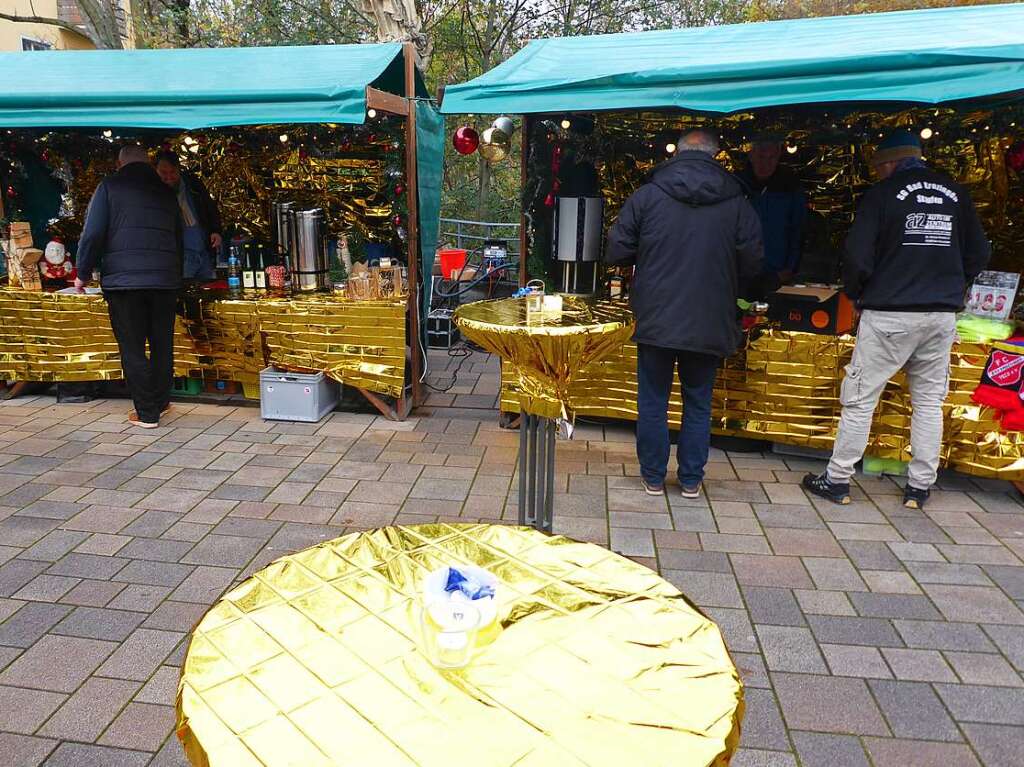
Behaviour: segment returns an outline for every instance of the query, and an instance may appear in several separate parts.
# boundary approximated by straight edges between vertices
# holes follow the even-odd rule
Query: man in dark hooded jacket
[[[763,255],[761,226],[740,182],[713,159],[719,150],[717,136],[699,128],[681,136],[675,157],[654,170],[649,181],[627,200],[608,236],[606,260],[612,264],[636,264],[630,299],[637,324],[633,339],[638,345],[638,392],[637,451],[644,489],[652,496],[663,493],[670,449],[667,410],[676,364],[682,386],[684,415],[678,441],[678,476],[684,498],[699,497],[710,445],[711,401],[716,371],[722,359],[735,351],[740,338],[736,301],[742,290],[760,273]]]

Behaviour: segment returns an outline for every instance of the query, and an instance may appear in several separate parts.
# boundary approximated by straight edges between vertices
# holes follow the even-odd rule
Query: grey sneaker
[[[693,484],[681,483],[681,497],[689,499],[696,499],[701,496],[702,488],[702,482],[698,482]]]
[[[663,495],[665,489],[663,483],[650,483],[641,478],[641,483],[645,492],[649,495],[656,496]]]

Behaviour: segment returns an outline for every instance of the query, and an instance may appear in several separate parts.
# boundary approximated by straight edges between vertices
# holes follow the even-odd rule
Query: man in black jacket
[[[173,340],[177,295],[182,279],[182,221],[175,195],[161,180],[150,164],[145,149],[139,146],[125,146],[118,156],[118,171],[100,182],[90,202],[77,253],[77,288],[81,291],[96,265],[100,268],[102,289],[107,303],[112,328],[120,350],[122,365],[135,408],[128,418],[132,424],[145,428],[157,428],[161,414],[167,410],[173,379]],[[145,354],[148,341],[149,357]]]
[[[155,167],[162,181],[175,191],[183,220],[184,270],[183,275],[186,279],[213,280],[216,257],[222,246],[221,220],[217,205],[201,180],[191,174],[181,171],[177,155],[169,151],[162,151],[156,156]]]
[[[680,137],[676,157],[655,169],[649,180],[627,200],[608,236],[607,261],[613,264],[636,264],[630,297],[636,321],[634,340],[638,347],[637,451],[644,489],[651,495],[663,494],[670,447],[666,413],[676,365],[682,386],[684,414],[678,440],[678,476],[684,498],[699,497],[710,445],[711,400],[716,371],[722,359],[736,350],[740,337],[736,301],[740,291],[760,272],[763,255],[761,227],[739,181],[714,160],[719,150],[717,137],[707,130],[693,130]]]
[[[871,161],[881,181],[864,195],[846,243],[844,270],[845,291],[862,311],[854,354],[841,387],[842,414],[832,458],[824,474],[807,476],[803,484],[810,492],[842,504],[850,503],[849,481],[867,446],[873,414],[885,385],[901,368],[906,370],[913,409],[911,431],[912,454],[903,505],[916,510],[924,507],[937,476],[943,428],[942,405],[948,393],[950,354],[956,327],[955,313],[963,308],[966,288],[987,265],[991,249],[966,189],[925,165],[917,135],[898,129],[881,142]]]

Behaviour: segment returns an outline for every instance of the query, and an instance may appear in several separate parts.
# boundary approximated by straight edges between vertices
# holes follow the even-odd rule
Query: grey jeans
[[[868,442],[873,415],[881,395],[890,378],[902,369],[906,370],[912,405],[911,445],[912,457],[908,474],[909,485],[919,489],[929,489],[936,481],[943,431],[943,405],[949,386],[950,353],[955,334],[955,314],[951,312],[888,312],[865,310],[861,316],[854,353],[841,386],[842,415],[832,457],[827,470],[828,477],[832,482],[845,483],[854,475],[856,463],[862,458]]]

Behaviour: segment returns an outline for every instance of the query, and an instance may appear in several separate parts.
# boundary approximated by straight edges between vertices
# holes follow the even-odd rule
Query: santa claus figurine
[[[74,277],[74,267],[69,257],[65,246],[60,239],[54,238],[45,247],[43,260],[39,263],[43,279],[48,280],[59,280],[63,281]]]

